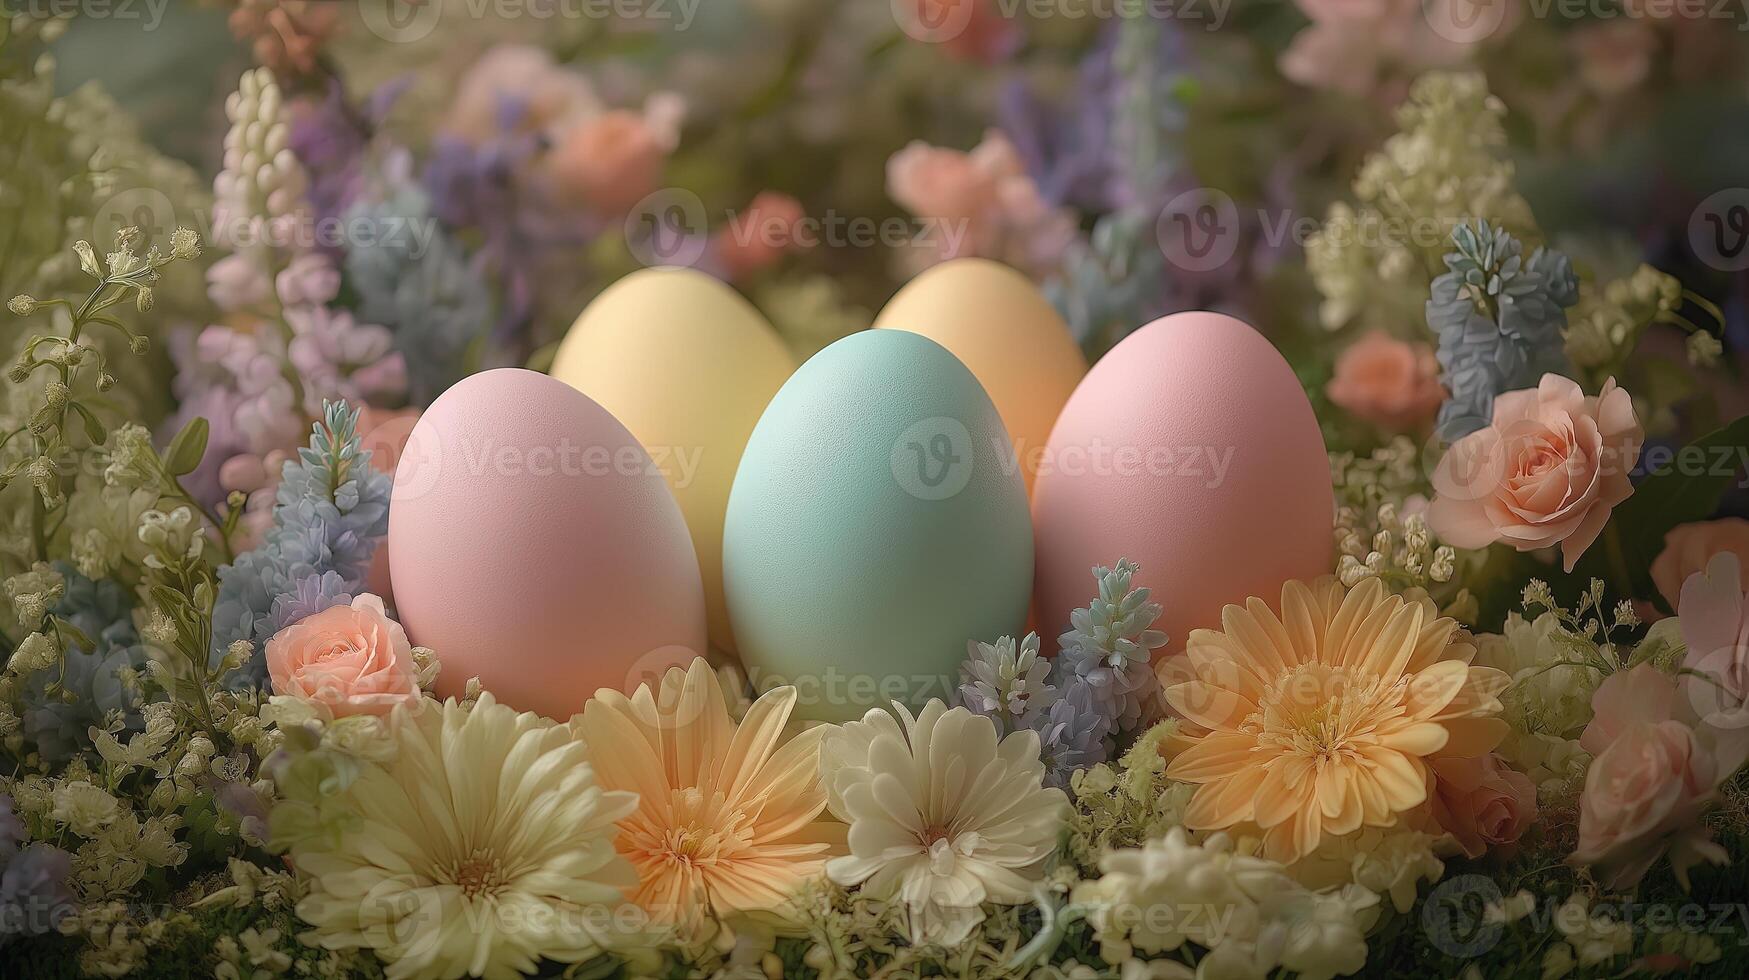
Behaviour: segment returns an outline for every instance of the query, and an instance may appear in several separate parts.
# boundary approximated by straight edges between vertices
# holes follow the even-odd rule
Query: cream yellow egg
[[[1041,292],[1021,273],[988,259],[962,258],[935,265],[911,281],[886,304],[874,326],[918,333],[945,347],[967,366],[992,399],[1012,442],[1029,493],[1057,416],[1088,369],[1085,357],[1059,314]]]
[[[550,373],[601,404],[642,443],[673,489],[691,534],[705,588],[710,638],[720,649],[735,649],[722,586],[723,521],[728,497],[747,440],[769,401],[797,366],[791,354],[763,316],[730,287],[703,273],[679,267],[637,271],[607,288],[582,312],[559,347]]]

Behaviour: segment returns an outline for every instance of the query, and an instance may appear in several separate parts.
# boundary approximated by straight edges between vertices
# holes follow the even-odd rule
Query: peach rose
[[[1477,549],[1504,540],[1522,552],[1560,545],[1565,569],[1569,572],[1602,531],[1614,507],[1634,493],[1629,474],[1638,459],[1644,436],[1628,394],[1609,379],[1598,396],[1587,398],[1575,382],[1555,374],[1545,374],[1538,388],[1504,393],[1495,400],[1492,425],[1458,440],[1441,460],[1432,478],[1437,495],[1429,511],[1429,525],[1445,542],[1459,548]]]
[[[1594,717],[1581,736],[1581,746],[1594,756],[1581,797],[1580,839],[1568,862],[1590,867],[1607,888],[1632,888],[1667,849],[1676,875],[1687,886],[1687,870],[1704,859],[1722,864],[1726,853],[1711,840],[1699,817],[1718,783],[1714,759],[1689,726],[1671,717],[1677,705],[1675,680],[1648,663],[1608,676],[1593,695]]]
[[[805,217],[802,206],[794,197],[767,190],[757,195],[733,225],[718,232],[713,237],[712,246],[729,279],[738,280],[773,264],[786,252],[800,244],[797,239],[796,227]]]
[[[1431,763],[1436,776],[1436,793],[1432,801],[1434,816],[1440,827],[1453,837],[1468,858],[1480,857],[1490,846],[1515,843],[1537,817],[1536,786],[1527,776],[1506,766],[1495,753],[1473,758],[1437,758]]]
[[[291,696],[327,707],[335,717],[366,714],[384,716],[395,706],[419,697],[411,646],[403,627],[387,617],[382,600],[368,593],[355,598],[350,606],[333,606],[280,630],[267,642],[265,654],[274,694]]]
[[[653,99],[649,110],[643,113],[620,109],[604,112],[567,129],[560,137],[548,162],[549,171],[561,194],[604,215],[622,215],[657,188],[665,161],[677,142],[680,111],[678,100]]]
[[[1677,607],[1683,587],[1690,577],[1704,570],[1716,555],[1726,553],[1737,555],[1740,566],[1749,567],[1749,521],[1741,518],[1729,518],[1713,521],[1684,524],[1671,529],[1665,536],[1664,547],[1651,566],[1651,574],[1658,591],[1673,609]]]
[[[1361,419],[1392,431],[1418,430],[1431,421],[1447,395],[1439,382],[1439,368],[1432,349],[1426,344],[1411,344],[1394,338],[1383,331],[1373,331],[1348,347],[1337,357],[1334,375],[1325,390],[1333,403]]]

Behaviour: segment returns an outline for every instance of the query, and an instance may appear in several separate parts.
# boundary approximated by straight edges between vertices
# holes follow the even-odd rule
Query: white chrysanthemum
[[[1591,718],[1591,697],[1605,675],[1595,665],[1610,654],[1562,632],[1556,615],[1546,612],[1529,623],[1517,614],[1509,615],[1501,635],[1482,635],[1475,637],[1476,655],[1472,664],[1497,668],[1512,677],[1512,685],[1502,694],[1503,714],[1516,733],[1537,733],[1560,737],[1578,734]]]
[[[1197,844],[1182,827],[1173,827],[1164,837],[1147,840],[1140,848],[1117,848],[1100,857],[1101,877],[1076,886],[1073,901],[1089,908],[1088,917],[1105,957],[1126,956],[1133,950],[1153,955],[1178,950],[1188,942],[1206,949],[1197,976],[1266,978],[1280,967],[1317,980],[1354,973],[1366,963],[1366,933],[1376,918],[1377,895],[1352,883],[1336,890],[1315,893],[1296,882],[1278,862],[1237,853],[1226,833],[1217,833]]]
[[[1317,851],[1289,867],[1289,872],[1301,885],[1321,892],[1353,883],[1389,899],[1398,912],[1406,912],[1414,905],[1421,882],[1436,883],[1444,876],[1445,864],[1434,852],[1440,841],[1438,836],[1411,829],[1364,828],[1357,832],[1326,840]]]
[[[1266,917],[1283,926],[1284,939],[1280,954],[1281,966],[1297,975],[1302,980],[1328,980],[1333,977],[1356,974],[1365,966],[1367,953],[1366,933],[1376,919],[1377,894],[1364,887],[1352,884],[1334,892],[1284,892],[1273,897],[1266,904]]]
[[[1188,941],[1212,950],[1231,940],[1254,941],[1262,926],[1261,905],[1271,894],[1300,890],[1277,862],[1234,853],[1230,838],[1219,832],[1202,844],[1192,841],[1183,827],[1172,827],[1163,838],[1150,839],[1139,848],[1115,848],[1099,858],[1102,877],[1077,889],[1075,901],[1093,906],[1089,918],[1101,943],[1124,941],[1149,954],[1174,951]]]
[[[615,849],[616,822],[635,810],[636,794],[601,790],[577,734],[531,713],[518,713],[484,693],[471,710],[454,701],[396,707],[387,724],[399,751],[392,762],[364,762],[339,801],[355,818],[343,834],[311,836],[292,845],[291,860],[312,886],[296,911],[314,926],[313,940],[328,949],[371,947],[385,960],[390,978],[514,977],[533,970],[540,959],[577,963],[598,954],[625,890],[636,885],[636,874]]]
[[[831,812],[848,825],[849,854],[827,862],[828,877],[844,886],[861,885],[864,895],[903,902],[909,911],[913,936],[950,944],[981,919],[976,910],[981,903],[1016,904],[1027,901],[1048,857],[1055,851],[1068,809],[1064,792],[1041,786],[1044,771],[1036,732],[1014,732],[999,741],[993,721],[932,699],[917,716],[895,704],[901,719],[876,708],[859,721],[833,727],[822,739],[821,764]]]

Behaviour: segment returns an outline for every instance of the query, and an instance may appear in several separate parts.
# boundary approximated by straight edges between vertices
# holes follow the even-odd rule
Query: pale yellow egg
[[[711,641],[724,651],[735,649],[722,587],[723,522],[728,497],[746,442],[768,403],[796,367],[793,357],[763,316],[730,287],[703,273],[681,268],[639,270],[609,287],[581,313],[558,349],[550,374],[593,398],[629,429],[668,479],[690,531],[704,584]]]
[[[1088,369],[1085,357],[1056,309],[1024,275],[1008,267],[986,259],[962,258],[935,265],[911,281],[887,303],[874,326],[918,333],[945,347],[969,368],[993,401],[1011,439],[1029,494],[1058,414]]]

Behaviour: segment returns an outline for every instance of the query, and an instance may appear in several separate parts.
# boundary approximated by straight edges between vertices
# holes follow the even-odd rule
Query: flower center
[[[461,890],[464,896],[471,899],[494,896],[506,887],[508,882],[496,857],[489,848],[481,848],[475,850],[457,864],[450,874],[451,881]]]
[[[1246,725],[1263,741],[1287,748],[1298,754],[1328,760],[1347,755],[1357,741],[1362,740],[1400,704],[1399,685],[1374,677],[1355,678],[1345,669],[1307,663],[1287,672],[1260,700],[1259,711],[1248,719]]]

